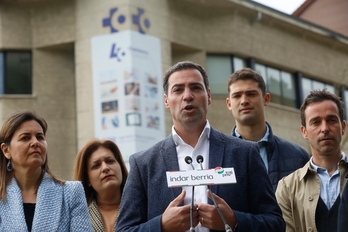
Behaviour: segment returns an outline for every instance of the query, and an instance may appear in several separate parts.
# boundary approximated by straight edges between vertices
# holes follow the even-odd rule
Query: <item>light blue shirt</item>
[[[323,201],[329,210],[332,207],[340,193],[340,173],[338,168],[331,176],[330,176],[327,170],[328,169],[322,168],[314,164],[312,160],[313,157],[311,157],[310,162],[311,167],[317,172],[320,180],[320,196]],[[346,156],[343,151],[342,153],[341,151],[342,157],[341,161],[342,160],[346,161]]]
[[[260,153],[260,155],[263,161],[267,171],[268,171],[268,163],[267,150],[266,150],[269,134],[269,128],[266,124],[266,132],[262,139],[257,142],[259,147]],[[235,131],[236,137],[244,139],[237,131],[237,127]]]

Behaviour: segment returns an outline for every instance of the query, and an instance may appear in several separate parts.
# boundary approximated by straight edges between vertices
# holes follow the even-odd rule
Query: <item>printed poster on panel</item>
[[[93,85],[94,105],[94,125],[96,138],[103,139],[109,139],[115,142],[119,147],[124,157],[126,163],[128,163],[128,158],[133,153],[147,149],[165,137],[164,118],[164,109],[162,83],[162,77],[160,41],[158,38],[133,31],[128,30],[121,32],[93,37],[91,42],[92,52]]]

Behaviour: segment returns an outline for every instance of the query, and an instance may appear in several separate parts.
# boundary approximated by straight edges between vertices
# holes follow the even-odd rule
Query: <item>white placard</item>
[[[234,168],[225,168],[217,167],[213,169],[196,170],[182,171],[170,171],[166,172],[168,187],[176,187],[188,186],[207,185],[228,184],[232,184],[237,182],[235,177]]]

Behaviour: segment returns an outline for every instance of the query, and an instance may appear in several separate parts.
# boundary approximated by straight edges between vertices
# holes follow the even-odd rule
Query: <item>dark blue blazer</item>
[[[301,168],[309,161],[310,157],[306,151],[303,148],[296,144],[279,137],[273,134],[271,126],[266,122],[266,123],[269,128],[269,135],[266,150],[267,154],[268,166],[268,174],[272,184],[274,193],[276,190],[277,186],[280,179],[288,175],[298,169]],[[232,135],[236,136],[235,130],[237,130],[235,126],[232,131]]]
[[[237,184],[232,184],[211,186],[211,191],[224,199],[234,211],[238,222],[238,232],[247,231],[278,232],[285,231],[285,223],[273,192],[271,183],[267,175],[264,165],[260,156],[257,143],[248,142],[222,133],[211,128],[210,137],[209,164],[209,168],[222,167],[234,167],[236,176]],[[158,143],[148,150],[139,154],[135,154],[130,157],[130,172],[124,190],[121,201],[120,212],[117,223],[117,231],[122,232],[136,231],[143,232],[157,232],[161,231],[161,216],[171,201],[181,193],[182,188],[168,188],[166,177],[166,171],[177,171],[179,168],[175,144],[171,136]],[[209,204],[213,204],[209,198]]]

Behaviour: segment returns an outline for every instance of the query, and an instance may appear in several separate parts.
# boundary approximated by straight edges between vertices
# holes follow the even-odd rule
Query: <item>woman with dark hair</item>
[[[89,218],[87,204],[85,198],[83,197],[84,191],[80,182],[74,181],[63,181],[56,178],[50,170],[47,163],[47,146],[46,137],[47,125],[46,121],[31,110],[26,110],[15,113],[5,120],[1,128],[0,133],[1,154],[0,155],[0,231],[92,231],[91,223]]]
[[[86,144],[77,155],[74,168],[74,179],[81,181],[84,187],[91,220],[94,231],[103,232],[115,231],[118,215],[118,211],[124,186],[128,175],[128,171],[123,159],[121,152],[115,143],[109,140],[100,140],[94,139]]]

